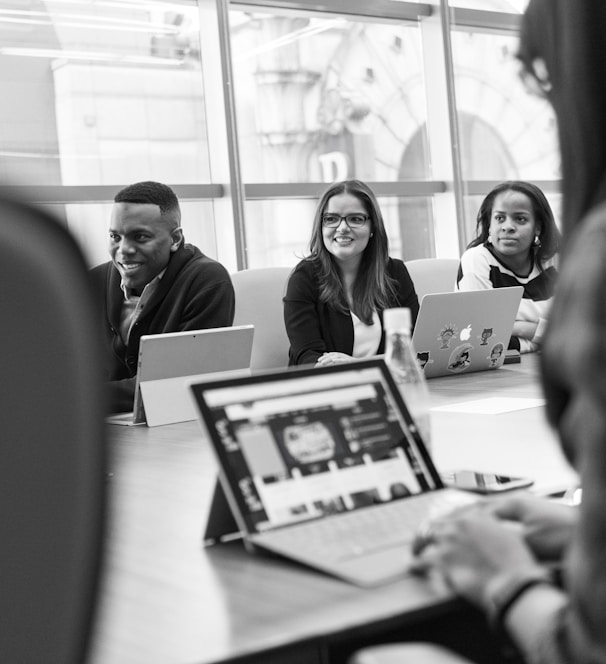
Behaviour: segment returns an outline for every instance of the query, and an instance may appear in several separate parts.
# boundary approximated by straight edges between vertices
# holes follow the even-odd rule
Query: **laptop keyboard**
[[[447,513],[455,508],[470,504],[478,499],[472,494],[445,489],[353,511],[273,531],[271,537],[273,543],[283,542],[295,547],[302,553],[320,557],[326,562],[335,562],[361,556],[388,548],[410,544],[419,526],[426,520]]]

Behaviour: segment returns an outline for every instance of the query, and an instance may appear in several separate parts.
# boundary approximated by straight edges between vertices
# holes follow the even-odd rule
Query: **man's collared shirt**
[[[144,288],[140,296],[134,295],[131,290],[125,287],[124,283],[121,283],[121,288],[124,294],[124,300],[121,311],[120,320],[120,335],[124,344],[127,345],[129,336],[133,326],[140,317],[146,305],[156,290],[166,270],[166,268],[153,279]]]

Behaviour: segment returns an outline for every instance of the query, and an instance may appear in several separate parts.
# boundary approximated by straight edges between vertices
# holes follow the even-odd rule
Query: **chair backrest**
[[[414,284],[419,300],[426,294],[431,293],[452,292],[455,288],[456,277],[459,264],[459,259],[453,258],[427,258],[407,261],[406,265]]]
[[[357,652],[349,659],[347,664],[473,664],[470,660],[464,658],[456,653],[436,644],[426,643],[412,643],[394,643],[367,647]]]
[[[0,467],[2,471],[0,491],[0,662],[82,664],[86,657],[100,567],[104,519],[106,473],[104,429],[104,392],[97,340],[100,333],[95,324],[87,268],[73,238],[53,218],[22,203],[0,200],[0,367],[4,386],[0,403]]]
[[[242,270],[231,275],[235,293],[235,312],[234,325],[254,324],[255,328],[251,360],[251,370],[259,370],[286,367],[288,362],[289,341],[285,329],[283,309],[283,298],[288,277],[293,269],[289,267],[270,267]]]

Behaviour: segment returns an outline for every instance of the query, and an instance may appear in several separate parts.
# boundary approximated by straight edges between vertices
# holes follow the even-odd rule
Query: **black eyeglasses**
[[[329,213],[322,216],[322,222],[324,227],[335,228],[339,226],[342,220],[345,220],[346,224],[351,228],[358,228],[363,227],[369,218],[368,216],[360,213],[349,214],[344,216]]]

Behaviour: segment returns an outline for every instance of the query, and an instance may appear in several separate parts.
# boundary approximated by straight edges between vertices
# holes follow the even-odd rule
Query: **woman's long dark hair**
[[[602,0],[531,0],[523,19],[518,56],[530,76],[538,80],[536,62],[541,59],[545,65],[548,85],[546,95],[553,107],[559,120],[558,129],[562,162],[563,212],[564,238],[582,220],[591,207],[606,199],[606,51],[603,46],[606,21],[606,2]]]
[[[336,195],[351,194],[361,201],[369,217],[370,228],[372,235],[363,253],[359,269],[353,287],[354,313],[367,324],[371,324],[374,311],[383,309],[389,306],[397,292],[395,281],[387,275],[388,251],[388,239],[378,202],[372,190],[364,183],[358,180],[348,180],[333,184],[323,194],[316,209],[309,248],[310,254],[306,260],[312,261],[315,265],[320,286],[320,300],[329,304],[339,311],[349,313],[349,306],[346,299],[339,269],[334,258],[324,245],[322,223],[322,217],[330,199]]]
[[[498,195],[507,191],[514,191],[524,194],[531,200],[535,221],[538,227],[539,246],[534,247],[534,260],[540,270],[544,268],[545,263],[557,253],[560,247],[561,235],[556,225],[552,210],[543,192],[534,184],[523,181],[506,181],[494,187],[484,199],[478,211],[476,229],[476,237],[469,243],[468,248],[484,244],[488,239],[494,201]]]

